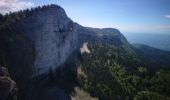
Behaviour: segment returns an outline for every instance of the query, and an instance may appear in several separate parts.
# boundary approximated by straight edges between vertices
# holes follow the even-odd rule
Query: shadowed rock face
[[[8,70],[4,67],[1,67],[0,65],[0,100],[17,100],[17,91],[16,84],[10,77]]]

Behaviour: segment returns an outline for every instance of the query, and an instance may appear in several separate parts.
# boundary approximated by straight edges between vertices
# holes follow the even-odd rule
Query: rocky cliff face
[[[30,38],[33,41],[36,53],[35,60],[34,65],[33,63],[35,73],[37,74],[41,74],[47,72],[49,69],[50,68],[54,69],[59,66],[63,64],[69,55],[75,50],[77,42],[77,33],[74,27],[74,22],[68,18],[65,12],[62,8],[58,8],[57,6],[51,6],[51,7],[38,13],[37,14],[32,16],[27,20],[29,22],[25,24],[28,24],[28,26],[31,19],[32,29],[34,29],[26,33]]]
[[[6,62],[13,74],[15,78],[19,78],[19,77],[24,75],[25,73],[28,77],[31,76],[35,76],[46,73],[50,70],[48,69],[54,69],[58,67],[63,64],[71,53],[77,48],[78,34],[74,26],[74,22],[70,19],[67,16],[63,8],[60,7],[56,5],[52,5],[48,7],[47,7],[43,9],[43,8],[29,16],[21,20],[11,24],[5,29],[1,29],[0,31],[2,32],[1,37],[1,41],[2,46],[0,50],[2,53],[0,54],[8,58],[7,59]],[[9,67],[12,66],[14,67]]]
[[[17,89],[15,81],[12,80],[8,71],[7,68],[0,66],[0,100],[17,100],[17,90],[19,89]]]

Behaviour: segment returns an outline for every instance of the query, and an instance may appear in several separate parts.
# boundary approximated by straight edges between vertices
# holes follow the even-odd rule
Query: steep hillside
[[[100,41],[103,43],[112,44],[119,46],[122,45],[127,45],[128,43],[128,41],[126,39],[118,29],[110,28],[100,28],[102,29],[96,28],[86,28],[89,30],[95,32],[95,36],[98,36]]]
[[[157,100],[169,100],[169,93],[168,91],[170,88],[169,86],[170,82],[169,78],[170,74],[169,75],[170,70],[164,69],[165,68],[163,67],[168,67],[168,65],[163,65],[165,66],[160,68],[161,67],[155,63],[157,62],[150,62],[150,60],[146,58],[142,57],[142,58],[137,54],[129,51],[126,47],[118,47],[114,45],[103,44],[95,43],[89,43],[89,50],[92,52],[89,54],[83,54],[82,57],[82,61],[83,62],[79,63],[78,68],[80,68],[84,74],[80,74],[78,78],[79,80],[79,85],[89,92],[94,96],[98,97],[102,100],[135,100],[142,100],[146,97],[146,100],[151,100],[151,99],[155,100],[155,96]],[[158,71],[157,67],[160,67]]]
[[[148,59],[152,60],[153,62],[158,64],[162,67],[168,67],[169,69],[170,65],[170,62],[169,64],[170,60],[170,52],[166,51],[165,51],[151,47],[146,45],[140,44],[133,44],[134,48],[135,46],[135,51],[140,55],[146,57]]]
[[[93,41],[101,43],[110,44],[118,46],[125,45],[129,45],[130,47],[130,45],[126,39],[118,29],[110,28],[100,28],[102,29],[96,28],[84,27],[77,24],[76,25],[79,35],[79,42],[82,42]]]

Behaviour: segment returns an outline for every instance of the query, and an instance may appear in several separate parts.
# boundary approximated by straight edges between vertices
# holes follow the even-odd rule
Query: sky
[[[68,16],[74,21],[84,26],[101,28],[105,28],[107,27],[112,28],[116,28],[125,33],[143,33],[166,34],[170,34],[170,0],[0,0],[0,13],[4,14],[10,11],[16,11],[22,9],[49,4],[57,4],[64,8]]]

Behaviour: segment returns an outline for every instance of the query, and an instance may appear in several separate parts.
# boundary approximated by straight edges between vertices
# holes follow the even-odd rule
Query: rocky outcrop
[[[1,67],[0,65],[0,100],[17,100],[17,89],[15,81],[13,81],[10,77],[8,70],[4,67]]]
[[[83,42],[83,47],[80,48],[81,55],[83,53],[90,53],[90,49],[89,51],[87,44],[88,46],[88,42],[84,43]]]

